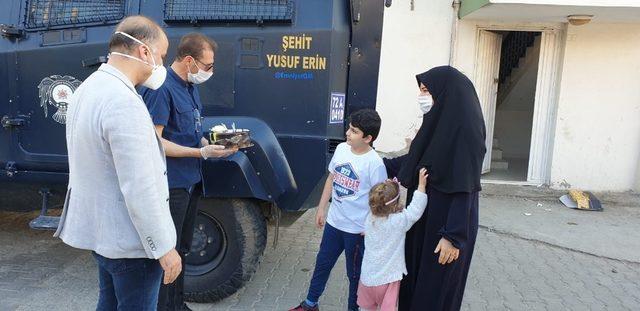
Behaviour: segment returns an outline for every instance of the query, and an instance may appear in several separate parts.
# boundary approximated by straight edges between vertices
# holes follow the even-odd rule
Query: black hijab
[[[433,107],[423,118],[423,123],[411,145],[409,153],[398,175],[401,183],[409,189],[416,188],[418,172],[421,167],[426,167],[429,172],[429,186],[445,193],[468,192],[481,191],[480,178],[484,156],[486,151],[485,142],[485,125],[478,97],[472,82],[463,74],[455,68],[448,66],[440,66],[416,76],[418,84],[424,84],[432,96],[434,101]]]

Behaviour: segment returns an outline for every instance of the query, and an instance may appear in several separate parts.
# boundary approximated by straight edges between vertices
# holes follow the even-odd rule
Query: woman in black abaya
[[[422,125],[412,143],[408,154],[398,158],[384,160],[390,177],[396,176],[407,189],[410,196],[416,188],[419,168],[426,167],[429,173],[428,195],[429,200],[426,212],[407,234],[405,249],[408,274],[402,281],[399,302],[399,310],[433,311],[444,310],[459,310],[464,292],[478,228],[478,194],[481,189],[480,178],[483,158],[486,151],[484,122],[478,98],[472,83],[464,74],[449,66],[441,66],[416,76],[421,92],[419,102],[425,114]],[[433,100],[432,109],[428,109],[430,96]]]

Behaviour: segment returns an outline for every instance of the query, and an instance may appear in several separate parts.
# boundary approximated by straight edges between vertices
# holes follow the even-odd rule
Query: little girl
[[[401,279],[407,274],[405,262],[405,234],[422,215],[426,207],[428,199],[426,194],[427,172],[424,168],[419,171],[419,185],[413,196],[411,204],[405,209],[399,203],[400,189],[397,180],[388,180],[373,187],[369,195],[369,203],[371,212],[368,216],[365,223],[365,249],[362,264],[360,281],[358,289],[357,302],[360,307],[365,310],[395,310],[397,303]]]

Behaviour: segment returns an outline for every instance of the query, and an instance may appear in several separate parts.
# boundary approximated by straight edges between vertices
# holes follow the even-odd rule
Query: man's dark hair
[[[381,119],[379,115],[375,110],[369,109],[363,109],[355,112],[350,115],[349,121],[350,125],[359,129],[364,133],[363,138],[371,134],[372,142],[376,140],[380,131],[381,123]]]
[[[115,28],[115,32],[124,32],[141,41],[147,44],[152,44],[156,42],[164,35],[163,31],[160,26],[150,19],[143,16],[131,16],[122,20]],[[109,52],[130,52],[140,44],[130,38],[121,34],[117,34],[113,33],[109,42]]]
[[[194,33],[196,32],[187,34],[182,37],[178,46],[176,59],[179,61],[183,59],[187,56],[190,56],[194,58],[199,60],[202,56],[204,50],[209,49],[215,53],[218,47],[217,43],[212,39],[207,36],[200,33]]]

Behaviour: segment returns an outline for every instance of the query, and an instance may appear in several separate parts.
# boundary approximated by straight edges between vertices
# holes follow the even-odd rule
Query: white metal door
[[[562,47],[565,39],[559,29],[543,31],[541,40],[540,57],[537,79],[532,132],[527,181],[541,184],[550,182],[550,172],[556,114],[558,99],[560,69],[562,62]]]
[[[502,40],[502,35],[492,32],[480,29],[478,41],[478,48],[476,56],[475,86],[478,94],[484,117],[486,128],[486,145],[487,151],[484,160],[482,170],[483,174],[489,172],[491,167],[491,158],[497,95],[501,48]]]

